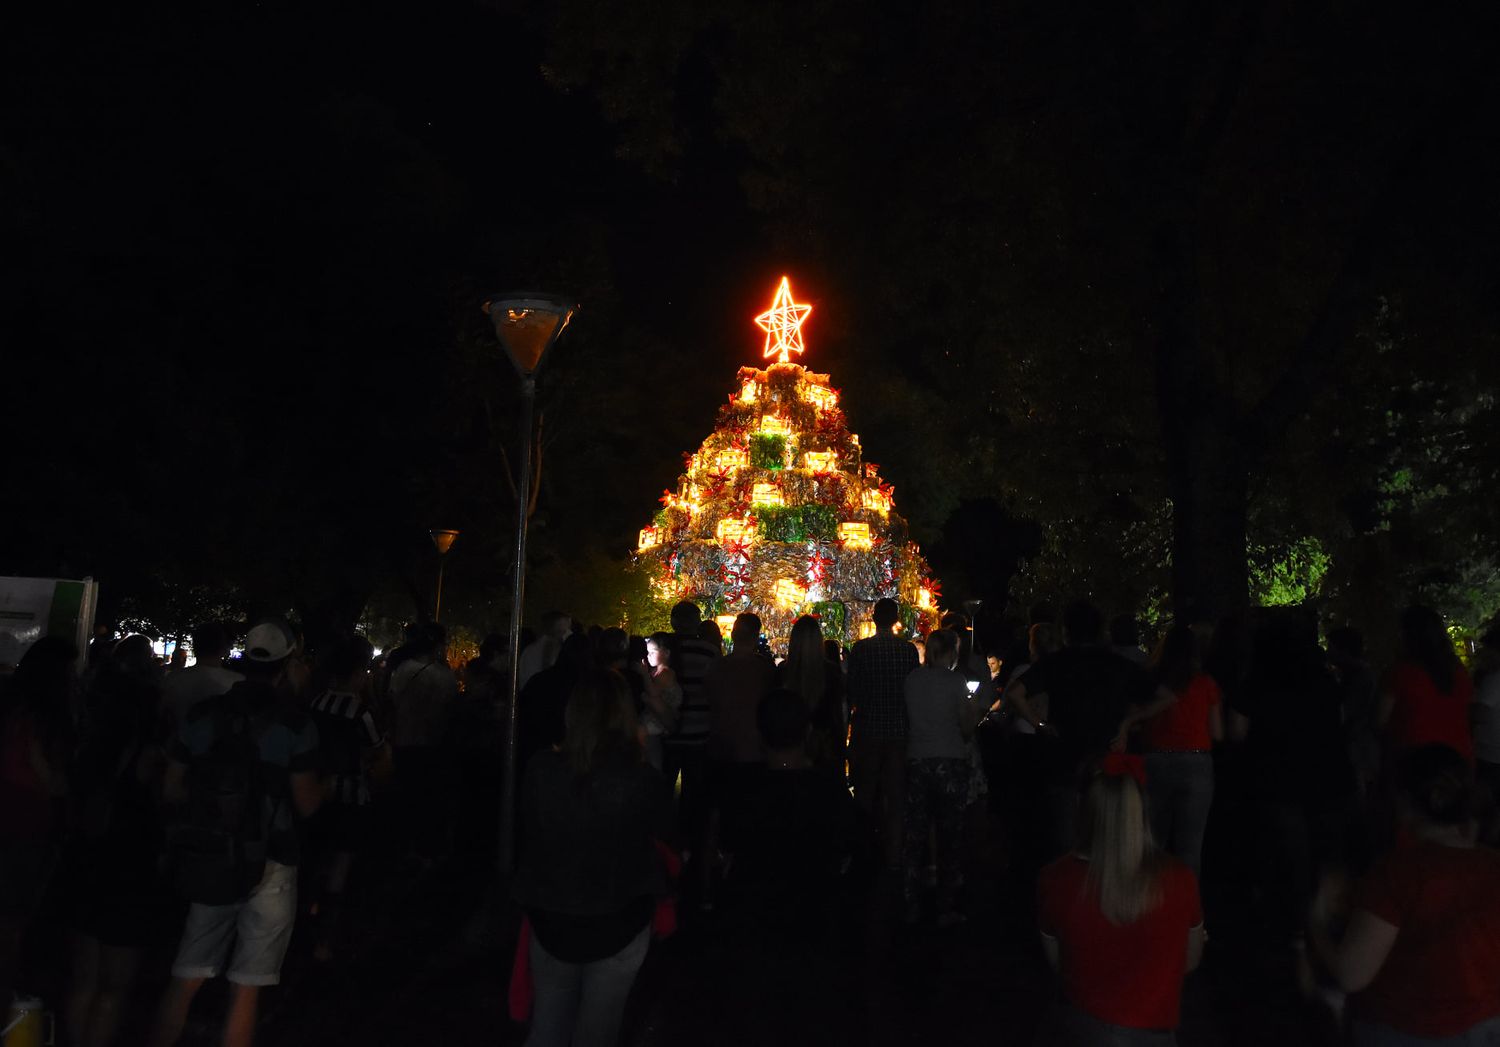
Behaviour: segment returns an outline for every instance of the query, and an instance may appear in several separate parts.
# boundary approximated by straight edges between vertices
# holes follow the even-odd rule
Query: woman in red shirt
[[[1338,983],[1350,993],[1356,1043],[1362,1047],[1417,1047],[1421,1045],[1487,1045],[1500,1043],[1500,853],[1476,846],[1469,767],[1464,757],[1447,746],[1428,745],[1406,751],[1395,769],[1400,811],[1411,841],[1382,859],[1357,888],[1344,935],[1335,944],[1329,932],[1328,904],[1316,905],[1311,931],[1312,945]]]
[[[1153,667],[1159,686],[1171,695],[1145,707],[1131,718],[1142,723],[1142,739],[1146,753],[1147,789],[1152,829],[1157,843],[1199,874],[1203,839],[1214,791],[1213,743],[1224,738],[1220,689],[1212,677],[1202,672],[1199,641],[1189,626],[1178,624],[1169,629],[1156,651]]]
[[[1458,658],[1440,615],[1427,607],[1412,606],[1402,614],[1401,627],[1404,656],[1388,673],[1379,714],[1389,753],[1395,755],[1408,748],[1430,744],[1443,744],[1459,753],[1472,764],[1474,753],[1470,725],[1470,705],[1474,689],[1471,679]]]
[[[1174,1044],[1183,976],[1198,965],[1205,937],[1196,879],[1188,867],[1152,844],[1143,791],[1145,771],[1140,757],[1113,754],[1105,758],[1087,791],[1080,812],[1077,849],[1043,869],[1038,880],[1039,917],[1044,953],[1062,978],[1066,1003],[1053,1042],[1070,1047],[1164,1047]]]

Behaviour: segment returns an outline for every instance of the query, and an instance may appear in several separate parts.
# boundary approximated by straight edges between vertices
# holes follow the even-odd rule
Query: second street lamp
[[[429,534],[438,555],[438,569],[434,613],[433,618],[434,622],[441,622],[441,609],[444,568],[446,556],[460,532],[453,530],[430,530]]]

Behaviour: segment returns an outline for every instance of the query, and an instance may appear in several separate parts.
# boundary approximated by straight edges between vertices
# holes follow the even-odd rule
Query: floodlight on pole
[[[437,580],[434,614],[433,620],[437,622],[441,621],[441,606],[445,560],[448,553],[459,534],[457,530],[445,530],[435,529],[428,532],[437,552],[439,562]]]
[[[509,635],[509,696],[503,765],[499,851],[499,862],[502,873],[513,871],[514,835],[516,806],[518,677],[524,594],[526,542],[531,487],[534,437],[535,372],[578,308],[576,304],[555,295],[535,292],[517,292],[492,296],[481,306],[494,325],[496,335],[523,381],[520,420],[521,455],[515,485],[517,505],[513,563],[513,588]]]

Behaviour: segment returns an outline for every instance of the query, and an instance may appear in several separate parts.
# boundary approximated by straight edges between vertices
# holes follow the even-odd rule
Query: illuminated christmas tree
[[[649,572],[653,596],[665,606],[690,598],[728,634],[734,615],[750,609],[760,615],[774,646],[783,647],[794,619],[807,612],[821,617],[824,635],[846,643],[870,632],[869,614],[876,599],[895,596],[902,604],[904,628],[912,635],[923,634],[935,623],[939,590],[895,506],[892,487],[881,480],[877,465],[863,460],[858,436],[851,433],[827,375],[812,373],[790,358],[805,351],[801,329],[812,308],[792,301],[788,279],[783,277],[771,308],[755,320],[766,332],[764,359],[775,359],[766,369],[743,367],[712,434],[689,456],[676,490],[664,492],[654,522],[639,533],[637,566]]]

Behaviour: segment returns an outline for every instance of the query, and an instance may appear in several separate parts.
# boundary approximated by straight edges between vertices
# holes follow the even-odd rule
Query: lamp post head
[[[498,338],[519,373],[528,378],[536,371],[545,353],[556,340],[577,310],[577,305],[559,296],[535,292],[515,292],[492,296],[481,306],[492,322]]]
[[[455,530],[430,530],[429,535],[440,557],[445,556],[449,551],[460,532]]]

